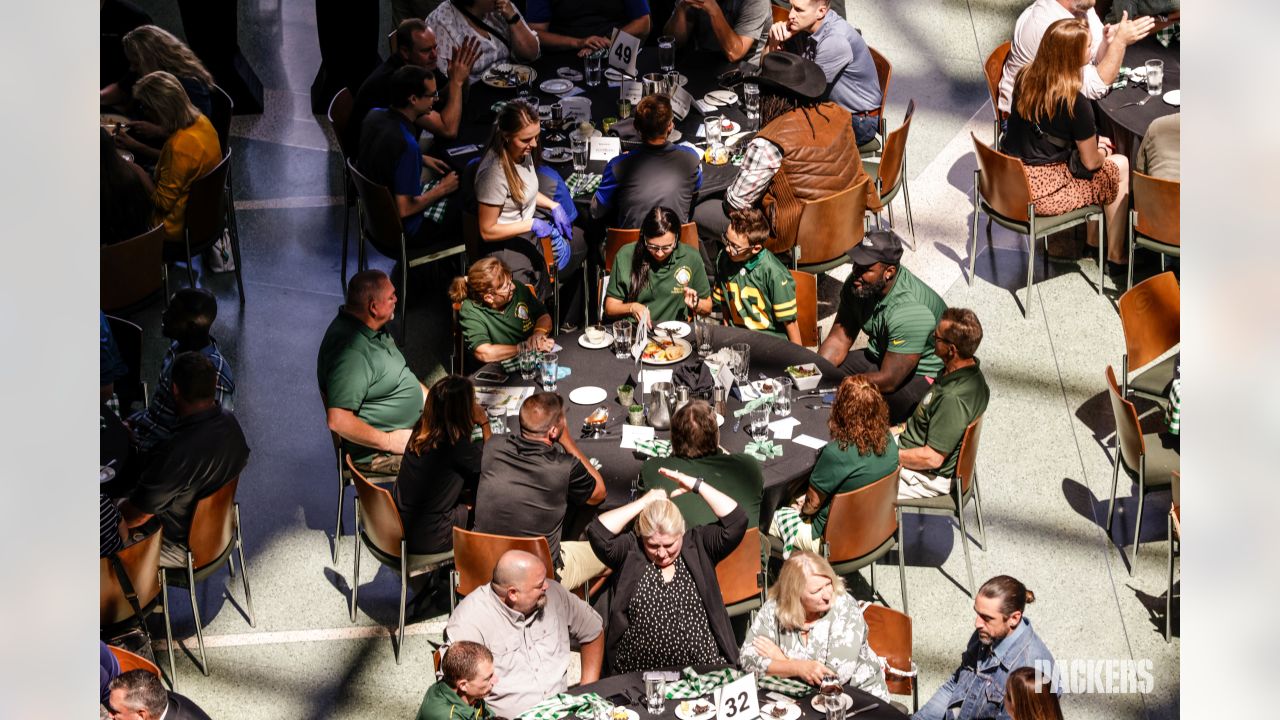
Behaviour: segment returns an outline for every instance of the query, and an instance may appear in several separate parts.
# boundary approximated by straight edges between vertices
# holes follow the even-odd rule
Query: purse
[[[1097,170],[1091,170],[1084,165],[1080,154],[1078,145],[1045,132],[1040,128],[1038,122],[1031,124],[1038,137],[1061,149],[1069,149],[1069,154],[1067,162],[1068,169],[1072,176],[1078,179],[1091,180]]]

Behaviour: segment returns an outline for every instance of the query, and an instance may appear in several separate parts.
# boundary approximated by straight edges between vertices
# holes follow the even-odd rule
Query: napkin
[[[650,392],[653,385],[660,382],[671,382],[673,377],[673,370],[669,368],[658,369],[654,368],[646,368],[641,371],[642,385],[642,391],[646,394]]]
[[[708,694],[740,677],[742,673],[734,668],[726,668],[701,674],[686,666],[682,672],[682,678],[666,686],[665,695],[666,699],[687,699],[698,698]]]
[[[637,426],[628,424],[624,424],[622,428],[622,436],[620,444],[620,448],[625,449],[637,449],[637,442],[648,442],[654,440],[655,436],[655,429],[649,426]]]
[[[671,441],[654,438],[649,440],[637,440],[635,443],[635,449],[643,454],[653,457],[667,457],[671,455]]]
[[[734,411],[734,417],[741,417],[752,411],[757,409],[766,404],[772,404],[774,396],[771,392],[770,394],[763,394],[745,403],[743,407]]]
[[[566,182],[572,196],[577,197],[582,195],[593,194],[598,187],[602,179],[602,175],[595,173],[575,173],[570,176]]]
[[[567,693],[560,693],[535,705],[518,716],[518,720],[559,720],[570,715],[594,716],[599,712],[610,708],[614,705],[597,693],[588,693],[581,695],[574,695]]]
[[[747,444],[745,448],[745,453],[754,457],[760,461],[764,462],[769,459],[782,456],[783,452],[783,447],[767,439],[762,439],[757,441],[753,441]]]
[[[783,544],[783,556],[784,560],[788,558],[790,554],[795,548],[795,539],[798,535],[800,530],[805,524],[798,509],[790,506],[776,509],[773,516],[773,522],[778,531]]]
[[[803,434],[792,439],[793,441],[804,446],[814,449],[821,449],[828,444],[824,441],[806,434]]]
[[[709,396],[714,386],[714,380],[706,364],[701,359],[678,366],[674,371],[672,379],[675,385],[688,387],[694,396]]]

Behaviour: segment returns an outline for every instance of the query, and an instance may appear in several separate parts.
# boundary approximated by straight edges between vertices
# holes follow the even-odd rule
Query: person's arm
[[[1090,170],[1099,170],[1107,157],[1113,154],[1113,147],[1110,140],[1096,136],[1076,142],[1083,165]]]
[[[465,92],[469,84],[469,78],[472,67],[479,56],[479,41],[473,37],[467,37],[453,53],[449,60],[447,68],[448,86],[447,101],[442,109],[433,111],[419,118],[418,124],[433,134],[448,139],[456,139],[460,124]]]
[[[600,49],[609,48],[609,38],[595,35],[581,38],[561,34],[550,31],[550,21],[547,22],[530,22],[528,27],[537,32],[540,43],[550,50],[568,50],[577,51],[581,56]]]
[[[755,205],[765,193],[773,177],[781,167],[783,156],[782,150],[775,144],[762,138],[754,138],[748,144],[739,173],[726,191],[726,201],[732,208],[741,209]]]
[[[618,29],[639,39],[642,44],[652,30],[651,15],[647,12],[629,21]]]
[[[577,459],[594,482],[594,487],[591,494],[584,504],[596,506],[603,502],[607,495],[607,488],[601,474],[579,448],[574,440],[567,426],[567,420],[562,418],[560,424],[560,432],[556,439],[560,446],[573,457]]]
[[[936,402],[929,425],[929,432],[923,445],[918,448],[899,448],[899,463],[906,468],[923,471],[934,471],[941,467],[948,456],[958,448],[972,416],[971,412],[965,403],[955,397],[944,397]]]
[[[758,635],[752,642],[753,647],[760,657],[769,658],[768,673],[782,678],[797,678],[811,685],[819,685],[823,677],[835,672],[824,664],[816,660],[798,659],[790,659],[773,640]]]
[[[789,341],[797,345],[803,345],[800,328],[799,327],[798,322],[794,321],[789,321],[784,324],[784,330]]]
[[[700,479],[683,472],[665,467],[660,467],[658,473],[676,482],[681,488],[672,493],[673,497],[686,492],[694,492],[702,497],[717,518],[723,519],[739,507],[737,501]]]
[[[134,505],[129,499],[125,499],[121,504],[119,508],[122,519],[122,526],[124,529],[124,536],[126,540],[128,535],[127,530],[144,524],[153,518],[154,515],[141,510]]]
[[[883,393],[893,392],[903,385],[915,371],[920,357],[920,354],[904,354],[890,351],[885,353],[882,357],[879,369],[862,375],[874,385]]]
[[[810,484],[807,488],[803,501],[799,508],[800,513],[805,517],[811,517],[817,514],[824,504],[827,496],[821,491]]]
[[[500,206],[479,202],[477,216],[481,238],[487,242],[497,242],[530,232],[532,228],[533,218],[512,223],[499,223]]]
[[[773,23],[770,27],[768,33],[765,46],[762,50],[762,55],[783,49],[783,45],[793,36],[789,29],[787,20],[782,20]]]
[[[726,58],[731,62],[736,62],[742,60],[750,50],[756,40],[754,37],[739,35],[724,15],[718,0],[683,0],[684,4],[702,10],[706,15],[718,43]]]
[[[625,529],[640,513],[647,504],[654,501],[683,494],[683,490],[673,491],[669,497],[665,490],[660,488],[653,488],[635,500],[617,508],[605,512],[597,516],[595,522],[602,526],[609,534],[616,536],[622,533]]]
[[[683,0],[676,0],[672,14],[665,24],[663,30],[664,34],[674,37],[677,46],[684,46],[689,40],[689,29],[688,8]]]
[[[838,368],[845,360],[853,344],[856,335],[851,336],[837,318],[827,336],[820,345],[819,355]]]
[[[129,163],[130,168],[139,179],[148,194],[154,193],[154,182],[150,175],[140,166],[135,163]]]
[[[395,195],[396,205],[401,218],[406,218],[423,212],[426,208],[453,193],[459,186],[459,180],[456,172],[449,172],[436,185],[426,192],[415,196]]]
[[[1097,77],[1097,82],[1091,82],[1090,67],[1085,68],[1085,83],[1082,91],[1091,99],[1096,99],[1105,95],[1110,86],[1116,79],[1120,68],[1123,64],[1126,51],[1129,46],[1145,38],[1154,29],[1154,20],[1147,16],[1129,20],[1127,11],[1124,11],[1120,22],[1105,27],[1103,39],[1098,49],[1098,56],[1093,66]]]
[[[580,646],[581,668],[581,675],[580,684],[586,684],[593,683],[599,680],[603,663],[605,640],[605,634],[602,630],[594,639]]]
[[[347,441],[382,452],[397,454],[403,454],[405,447],[412,436],[412,429],[399,429],[388,431],[378,430],[357,416],[352,410],[330,406],[326,412],[328,428]]]
[[[511,45],[511,50],[514,57],[525,62],[536,60],[540,54],[540,45],[538,37],[530,28],[525,20],[513,6],[509,0],[496,0],[495,10],[503,19],[509,30]]]

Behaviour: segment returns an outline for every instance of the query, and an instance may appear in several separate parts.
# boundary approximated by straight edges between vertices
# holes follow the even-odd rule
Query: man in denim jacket
[[[916,720],[1009,720],[1004,704],[1006,681],[1010,673],[1020,667],[1033,666],[1039,661],[1046,667],[1052,667],[1053,657],[1023,614],[1026,604],[1034,601],[1034,594],[1019,581],[1009,576],[1001,575],[988,580],[979,590],[975,599],[976,629],[962,656],[961,665],[926,704],[912,716]]]

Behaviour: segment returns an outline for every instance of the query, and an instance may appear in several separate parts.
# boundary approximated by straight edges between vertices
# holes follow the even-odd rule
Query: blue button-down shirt
[[[1046,668],[1052,667],[1053,655],[1035,633],[1028,618],[1024,617],[1018,626],[1005,638],[992,646],[982,644],[976,632],[972,636],[961,660],[961,665],[950,678],[919,711],[912,716],[914,720],[1010,720],[1003,703],[1008,674],[1021,667],[1035,666],[1038,661]]]
[[[861,34],[834,10],[829,10],[817,31],[811,34],[803,31],[787,41],[784,48],[811,60],[822,69],[829,88],[829,99],[853,113],[865,112],[879,108],[882,98],[876,68],[866,43]]]

